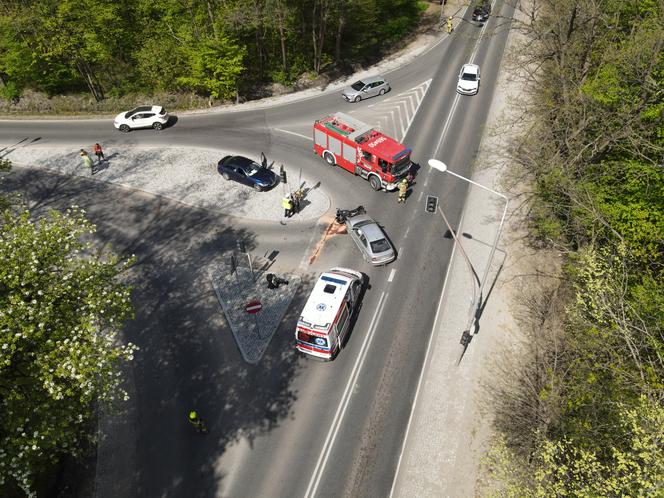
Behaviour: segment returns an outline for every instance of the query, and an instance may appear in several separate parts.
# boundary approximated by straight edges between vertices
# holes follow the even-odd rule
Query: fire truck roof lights
[[[392,158],[394,161],[398,161],[400,159],[404,157],[412,152],[412,149],[408,148],[407,148],[402,151],[392,156]]]

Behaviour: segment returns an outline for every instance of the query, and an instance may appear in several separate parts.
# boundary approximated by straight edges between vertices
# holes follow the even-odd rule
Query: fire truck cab
[[[361,272],[345,268],[333,268],[320,276],[311,293],[303,309],[298,321],[295,332],[296,346],[299,351],[327,360],[333,360],[344,344],[349,332],[352,318],[357,308],[362,291],[364,278]]]
[[[396,189],[399,181],[408,175],[411,167],[411,149],[407,148],[392,138],[376,130],[371,126],[341,112],[337,112],[314,122],[314,152],[320,156],[331,166],[338,165],[347,170],[368,180],[374,190],[384,189],[389,191]]]

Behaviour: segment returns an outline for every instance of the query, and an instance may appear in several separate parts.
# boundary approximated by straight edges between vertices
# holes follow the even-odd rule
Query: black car
[[[490,3],[484,3],[477,6],[473,11],[472,16],[472,20],[476,22],[482,23],[486,22],[489,18],[491,10],[491,6]]]
[[[256,190],[266,190],[274,186],[277,182],[277,176],[274,172],[267,168],[267,161],[264,155],[262,158],[262,165],[248,158],[241,156],[224,156],[218,163],[218,172],[227,180],[233,180],[246,185],[250,186]]]

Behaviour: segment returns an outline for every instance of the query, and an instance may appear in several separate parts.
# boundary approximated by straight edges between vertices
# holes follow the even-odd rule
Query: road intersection
[[[325,94],[316,99],[246,112],[182,115],[174,126],[158,132],[113,133],[105,121],[70,122],[66,127],[51,123],[0,123],[0,143],[9,146],[26,139],[32,149],[77,148],[83,143],[103,142],[107,149],[149,151],[176,145],[183,150],[233,150],[256,158],[261,151],[289,169],[289,178],[301,167],[307,182],[320,181],[319,191],[337,208],[362,204],[385,226],[399,252],[399,260],[388,267],[375,269],[363,263],[344,234],[329,237],[313,262],[308,257],[332,221],[328,213],[286,225],[265,222],[234,215],[232,202],[223,209],[201,203],[190,201],[220,178],[188,183],[192,197],[176,201],[151,187],[129,192],[127,185],[76,179],[63,170],[58,173],[18,169],[14,185],[26,190],[26,198],[45,200],[57,193],[53,206],[76,199],[100,227],[100,235],[122,253],[137,253],[137,319],[128,326],[127,336],[142,347],[133,376],[137,405],[124,424],[115,425],[136,439],[118,437],[114,471],[110,465],[96,496],[387,496],[391,490],[422,369],[435,334],[445,333],[449,344],[458,343],[459,329],[439,322],[449,302],[442,295],[454,249],[439,219],[424,212],[423,193],[438,195],[449,219],[460,228],[469,191],[466,185],[444,180],[425,166],[428,158],[436,156],[464,176],[470,177],[507,36],[503,30],[479,45],[477,27],[467,24],[433,49],[388,76],[394,90],[387,96],[345,108],[361,119],[371,118],[414,150],[413,158],[421,167],[411,196],[401,208],[394,195],[372,191],[367,183],[344,171],[331,169],[311,153],[310,137],[313,120],[344,105],[338,94]],[[273,269],[286,273],[298,270],[303,282],[262,360],[255,365],[245,364],[236,350],[205,270],[236,250],[236,240],[242,239],[253,253],[264,255],[278,252]],[[351,266],[369,275],[369,287],[348,345],[334,362],[324,365],[295,355],[292,344],[293,325],[315,275],[332,266]],[[483,70],[483,90],[473,99],[455,98],[456,70],[476,47]],[[203,440],[191,434],[184,415],[193,404],[210,424],[210,434]],[[489,240],[495,225],[480,219],[471,233],[482,259],[482,241]],[[471,289],[455,286],[454,308],[466,311],[465,297]],[[456,373],[449,367],[443,374],[452,385]],[[144,163],[156,171],[160,164],[146,156]],[[209,166],[216,156],[201,158],[201,164]]]

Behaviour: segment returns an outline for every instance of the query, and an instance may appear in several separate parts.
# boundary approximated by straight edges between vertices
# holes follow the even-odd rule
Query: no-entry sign
[[[250,314],[254,314],[259,312],[262,308],[262,304],[258,301],[250,301],[245,307],[245,311]]]

